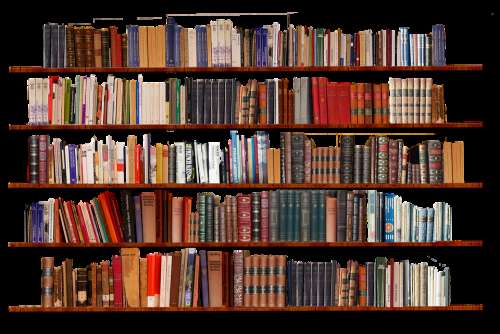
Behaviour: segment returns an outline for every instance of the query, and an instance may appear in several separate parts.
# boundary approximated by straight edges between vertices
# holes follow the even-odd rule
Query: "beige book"
[[[139,278],[140,306],[143,307],[147,307],[147,284],[148,280],[147,273],[147,259],[145,258],[139,258],[139,273],[140,271]]]
[[[443,144],[443,181],[445,183],[453,183],[453,172],[452,151],[452,143],[450,142],[444,141]]]
[[[148,67],[156,67],[154,55],[156,51],[155,48],[156,41],[155,34],[155,27],[151,26],[147,26],[147,50]]]
[[[124,303],[124,307],[141,307],[140,298],[140,265],[139,261],[140,255],[140,248],[121,248],[120,252],[122,264],[122,276],[124,292],[123,297]]]
[[[210,24],[208,24],[206,25],[207,35],[207,43],[206,47],[207,49],[208,67],[212,67],[212,30]]]
[[[172,242],[182,242],[182,235],[183,209],[183,197],[172,197],[172,208],[171,212],[172,216]]]
[[[148,42],[147,44],[148,38],[148,31],[147,26],[139,26],[138,30],[139,42],[139,63],[140,67],[148,67]]]

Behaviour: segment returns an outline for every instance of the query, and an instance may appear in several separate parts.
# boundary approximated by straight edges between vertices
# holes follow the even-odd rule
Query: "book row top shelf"
[[[229,74],[252,73],[271,73],[294,74],[322,73],[339,72],[472,72],[483,71],[483,64],[451,64],[440,66],[318,66],[296,67],[82,67],[60,68],[50,68],[39,66],[9,66],[9,73],[20,74],[72,73],[170,73],[179,74],[202,73],[213,74],[220,73]]]

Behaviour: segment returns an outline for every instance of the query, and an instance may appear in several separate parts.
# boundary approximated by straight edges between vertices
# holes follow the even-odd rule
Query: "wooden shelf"
[[[303,184],[292,184],[288,183],[284,184],[200,184],[196,183],[184,184],[171,183],[159,184],[35,184],[19,182],[8,182],[8,189],[175,189],[188,189],[199,190],[210,189],[243,190],[266,189],[483,189],[483,182],[454,183],[444,184],[350,184],[313,184],[309,183]]]
[[[330,306],[310,306],[294,307],[290,306],[286,307],[194,307],[143,307],[131,308],[109,307],[59,307],[43,308],[39,305],[17,306],[9,306],[8,310],[12,313],[118,313],[151,312],[155,313],[160,312],[333,312],[337,311],[348,312],[390,312],[421,311],[425,312],[444,311],[483,311],[483,304],[456,304],[448,306],[394,307],[381,307],[363,306],[352,307]]]
[[[9,66],[9,73],[36,73],[38,74],[61,73],[163,73],[182,74],[211,73],[225,73],[229,74],[248,73],[260,73],[307,74],[337,72],[454,72],[483,71],[483,64],[450,64],[443,66],[329,66],[289,67],[209,67],[201,68],[179,67],[146,68],[136,67],[119,67],[105,68],[85,67],[63,68],[46,68],[39,66]]]
[[[397,248],[446,248],[451,247],[455,248],[462,247],[483,247],[483,240],[455,240],[453,241],[427,242],[213,242],[197,243],[193,242],[171,243],[92,243],[94,244],[53,243],[8,242],[8,248],[112,248],[133,247],[146,248],[184,248],[188,247],[205,248],[300,248]]]
[[[308,124],[271,124],[267,125],[263,124],[239,125],[233,124],[167,124],[142,124],[138,125],[134,124],[106,125],[75,125],[71,124],[61,125],[25,125],[9,124],[9,131],[93,131],[132,130],[154,130],[177,131],[191,131],[208,130],[212,131],[223,130],[293,130],[326,130],[348,129],[351,130],[359,129],[366,130],[383,129],[396,130],[424,130],[429,129],[433,130],[448,129],[480,129],[484,126],[482,121],[467,121],[463,122],[456,122],[436,124],[336,124],[330,125]]]

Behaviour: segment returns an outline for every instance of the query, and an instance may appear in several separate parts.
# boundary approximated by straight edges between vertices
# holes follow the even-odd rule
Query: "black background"
[[[44,331],[60,328],[123,330],[137,328],[151,332],[153,324],[160,325],[164,332],[181,325],[184,330],[232,331],[265,330],[275,326],[284,330],[302,329],[319,331],[352,330],[398,331],[413,329],[424,331],[445,330],[451,326],[466,330],[480,329],[495,322],[497,314],[498,278],[494,273],[498,258],[497,233],[499,221],[496,206],[498,164],[494,161],[497,155],[498,103],[497,62],[499,55],[495,48],[498,41],[497,7],[476,1],[461,5],[422,1],[332,2],[328,5],[318,1],[303,1],[295,4],[289,1],[178,1],[118,3],[107,1],[68,1],[52,0],[48,2],[16,2],[4,11],[4,27],[2,57],[2,131],[2,152],[2,217],[1,221],[2,267],[2,321],[21,329],[32,325]],[[48,22],[90,22],[93,17],[125,17],[125,23],[134,23],[137,16],[163,16],[168,12],[282,12],[294,10],[300,13],[292,16],[292,23],[334,28],[340,27],[347,33],[369,28],[375,30],[409,25],[411,32],[429,32],[433,23],[445,23],[447,31],[447,63],[482,63],[486,69],[482,72],[458,73],[433,73],[434,82],[444,83],[449,121],[484,120],[485,129],[441,131],[437,137],[452,140],[465,139],[465,181],[484,181],[484,190],[428,190],[398,191],[403,197],[420,205],[432,205],[433,201],[447,200],[454,208],[454,239],[483,239],[483,249],[338,249],[326,250],[308,249],[285,252],[297,259],[338,259],[344,264],[347,259],[367,260],[383,256],[450,264],[452,276],[452,303],[485,303],[485,312],[447,313],[372,313],[331,313],[203,314],[98,314],[91,315],[7,314],[7,305],[39,304],[39,257],[55,255],[57,264],[66,256],[75,258],[78,266],[116,253],[114,249],[80,250],[6,249],[7,241],[22,241],[22,211],[24,202],[62,195],[66,198],[88,199],[96,195],[98,191],[23,191],[7,190],[7,181],[25,181],[26,147],[27,134],[6,133],[7,124],[23,124],[27,122],[25,81],[29,75],[8,74],[8,65],[42,65],[42,24]],[[387,82],[388,73],[331,73],[330,80]],[[286,24],[285,18],[253,17],[232,18],[235,25],[251,27],[279,20],[283,29]],[[75,144],[88,141],[92,133],[57,133]],[[207,23],[209,18],[178,18],[178,23],[187,26]],[[172,134],[153,133],[153,142],[172,140]],[[145,74],[146,81],[166,78],[161,74]],[[117,138],[123,138],[127,133],[112,133]],[[426,76],[425,72],[405,76]],[[190,139],[187,133],[176,138]],[[422,138],[407,138],[411,143]],[[201,132],[196,138],[207,137]],[[107,133],[98,133],[100,139]],[[265,78],[265,74],[252,77]],[[249,78],[243,74],[241,80]]]

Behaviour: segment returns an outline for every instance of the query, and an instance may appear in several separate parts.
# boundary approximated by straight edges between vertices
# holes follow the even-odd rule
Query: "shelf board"
[[[199,243],[193,242],[171,243],[164,242],[160,243],[91,243],[84,244],[82,243],[41,243],[19,242],[8,242],[8,248],[59,248],[63,249],[68,248],[117,248],[128,247],[151,248],[185,248],[189,247],[206,248],[309,248],[440,248],[479,247],[483,246],[483,240],[455,240],[451,241],[427,242],[209,242]]]
[[[344,184],[314,184],[310,183],[302,184],[293,184],[289,183],[283,184],[200,184],[196,183],[184,184],[171,183],[157,184],[35,184],[20,182],[8,182],[8,189],[174,189],[191,189],[195,190],[210,189],[244,190],[263,189],[479,189],[483,188],[483,182],[454,183],[444,184]]]
[[[336,124],[330,125],[308,124],[251,124],[247,125],[225,124],[162,124],[142,124],[138,125],[134,124],[96,125],[76,125],[72,124],[60,125],[27,125],[9,124],[9,131],[101,131],[124,130],[162,130],[171,131],[228,130],[269,130],[329,130],[346,129],[353,130],[357,129],[368,130],[380,129],[401,130],[422,130],[429,129],[433,130],[448,129],[480,129],[484,126],[482,121],[466,121],[464,122],[438,123],[436,124]]]
[[[91,67],[57,68],[46,68],[39,66],[9,66],[9,73],[75,73],[169,73],[178,74],[201,73],[272,73],[295,74],[301,73],[305,74],[337,72],[449,72],[458,71],[462,72],[471,71],[483,71],[483,64],[450,64],[442,66],[330,66],[284,67],[206,67],[202,68],[188,67],[162,67],[158,68],[124,67],[99,68]]]
[[[455,304],[448,306],[431,306],[409,307],[384,307],[362,306],[351,307],[335,306],[307,306],[295,307],[291,306],[283,307],[140,307],[132,308],[110,307],[93,307],[89,306],[81,307],[49,307],[43,308],[39,305],[15,306],[9,306],[9,312],[14,313],[118,313],[151,312],[155,313],[160,312],[254,312],[334,312],[338,311],[345,312],[398,312],[417,311],[421,312],[448,311],[483,311],[483,304]]]

